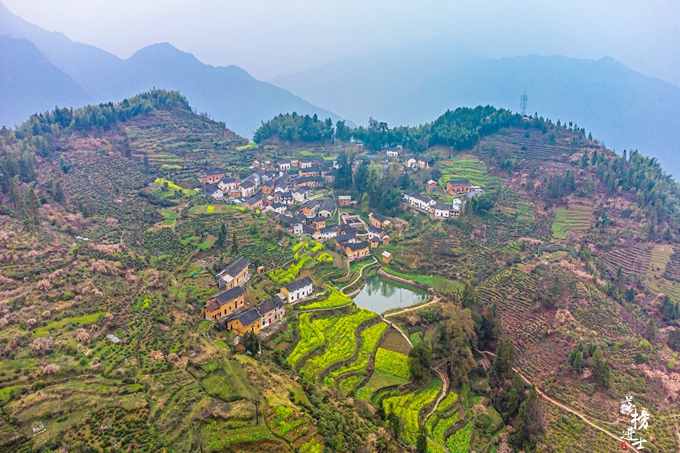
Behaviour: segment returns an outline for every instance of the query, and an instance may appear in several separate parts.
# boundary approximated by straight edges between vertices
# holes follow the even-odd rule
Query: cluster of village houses
[[[246,301],[246,295],[243,286],[250,280],[249,263],[245,258],[241,257],[231,263],[216,275],[217,284],[222,291],[206,300],[203,312],[204,318],[216,323],[222,328],[230,331],[240,336],[248,332],[257,334],[263,329],[279,323],[285,316],[285,303],[294,304],[314,296],[314,284],[310,277],[301,278],[282,286],[276,297],[264,300],[251,307]]]
[[[349,195],[342,195],[335,198],[314,199],[311,190],[334,182],[333,171],[336,162],[310,158],[275,163],[254,161],[252,174],[241,181],[229,176],[221,169],[206,170],[198,178],[203,184],[203,192],[206,197],[229,202],[248,209],[274,213],[282,226],[295,236],[307,236],[316,241],[334,243],[338,252],[345,254],[350,262],[370,258],[370,249],[390,244],[390,236],[385,232],[391,225],[390,219],[371,212],[368,225],[357,216],[344,216],[342,221],[327,225],[338,210],[356,203]],[[277,297],[260,302],[254,307],[248,306],[242,287],[250,277],[247,259],[239,258],[217,275],[218,283],[223,292],[206,300],[203,317],[240,336],[249,331],[255,333],[282,320],[285,313],[284,303],[294,304],[315,294],[313,282],[308,276],[292,282],[282,287]],[[439,218],[460,216],[465,204],[465,199],[483,192],[481,188],[471,185],[467,179],[448,181],[444,189],[447,194],[455,196],[451,205],[440,204],[428,197],[414,191],[403,191],[402,200],[406,206]],[[428,162],[411,158],[403,162],[404,167],[410,169],[430,168]],[[427,192],[435,190],[438,184],[430,179],[427,184]],[[387,150],[387,158],[398,157],[399,150]],[[385,250],[382,255],[383,262],[389,262],[393,256]],[[290,174],[296,166],[297,174]]]

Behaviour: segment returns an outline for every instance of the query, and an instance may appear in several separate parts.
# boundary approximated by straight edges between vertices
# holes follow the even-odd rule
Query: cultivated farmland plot
[[[317,378],[326,368],[336,362],[350,358],[356,349],[356,337],[355,333],[360,324],[377,316],[374,312],[364,309],[354,314],[339,318],[338,321],[329,326],[322,332],[326,341],[326,347],[322,354],[309,359],[301,369],[302,375],[308,378],[313,379]]]
[[[413,394],[404,395],[385,398],[382,402],[386,414],[394,413],[403,421],[403,440],[409,444],[414,445],[420,432],[420,411],[427,406],[434,402],[441,388],[441,381],[435,378],[431,380],[427,387]]]

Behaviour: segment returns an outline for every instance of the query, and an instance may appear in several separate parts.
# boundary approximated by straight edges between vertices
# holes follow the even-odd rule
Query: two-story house
[[[243,307],[245,300],[245,292],[240,286],[236,286],[207,299],[204,309],[204,319],[215,321],[226,316],[230,315],[237,310]]]
[[[241,257],[231,263],[215,276],[221,289],[230,289],[237,286],[241,286],[247,282],[250,277],[248,267],[250,263],[245,258]]]
[[[203,171],[201,176],[197,177],[199,181],[204,184],[215,184],[219,182],[225,175],[225,171],[218,168],[210,169]]]
[[[241,312],[232,316],[225,321],[225,328],[239,336],[243,335],[247,332],[251,332],[257,334],[262,328],[261,314],[254,308]]]
[[[262,328],[264,328],[280,321],[285,317],[285,306],[281,299],[278,298],[268,299],[259,303],[256,307],[257,311],[260,313],[261,317]]]
[[[446,185],[445,190],[449,195],[466,194],[470,192],[471,186],[470,182],[466,179],[460,179],[456,180],[449,180]]]

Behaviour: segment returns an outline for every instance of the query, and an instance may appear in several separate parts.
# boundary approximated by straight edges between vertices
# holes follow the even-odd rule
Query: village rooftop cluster
[[[263,212],[275,216],[279,224],[292,235],[301,238],[305,236],[317,242],[329,242],[351,262],[360,261],[371,257],[371,250],[390,243],[391,239],[387,231],[393,224],[394,220],[376,213],[369,213],[367,224],[360,216],[341,211],[358,203],[349,195],[337,195],[329,188],[334,182],[334,169],[338,168],[336,160],[317,158],[303,158],[275,162],[254,160],[251,166],[253,173],[241,180],[228,175],[226,171],[216,168],[205,170],[198,178],[203,185],[202,192],[206,197],[259,213]],[[224,268],[216,277],[221,292],[207,299],[204,308],[204,318],[239,336],[249,332],[257,334],[265,329],[275,330],[284,317],[286,303],[293,305],[315,295],[314,281],[308,276],[283,285],[276,296],[252,306],[246,302],[246,293],[243,288],[250,278],[249,261],[241,257]],[[465,179],[449,180],[443,189],[447,194],[455,197],[450,205],[441,204],[421,193],[409,190],[401,193],[404,206],[440,219],[459,216],[463,211],[467,198],[481,194],[484,190]],[[407,172],[430,168],[430,162],[409,158],[402,161],[402,171]],[[390,160],[398,159],[400,150],[385,150],[383,165],[388,165]],[[437,181],[429,180],[425,189],[429,193],[438,187]],[[385,250],[380,256],[383,262],[389,263],[393,255]],[[356,161],[354,171],[359,167]]]

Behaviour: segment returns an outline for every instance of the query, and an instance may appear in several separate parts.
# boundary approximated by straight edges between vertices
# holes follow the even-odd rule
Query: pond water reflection
[[[369,309],[378,313],[382,313],[390,309],[400,307],[405,307],[418,304],[428,299],[429,294],[426,290],[390,279],[381,275],[377,275],[369,278],[359,294],[354,297],[354,300],[358,306]]]

